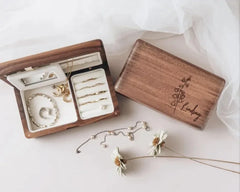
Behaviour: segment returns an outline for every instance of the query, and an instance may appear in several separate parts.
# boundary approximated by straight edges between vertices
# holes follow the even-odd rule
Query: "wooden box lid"
[[[142,40],[137,40],[131,53],[125,65],[115,86],[115,90],[119,93],[133,100],[144,104],[162,112],[170,116],[185,122],[199,128],[203,128],[207,120],[209,113],[214,106],[224,86],[225,80],[213,74],[187,62],[156,47]]]

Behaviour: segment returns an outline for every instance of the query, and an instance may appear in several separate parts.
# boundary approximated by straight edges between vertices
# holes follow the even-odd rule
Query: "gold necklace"
[[[70,78],[72,71],[73,65],[73,61],[71,62],[72,64],[70,69],[69,62],[68,63],[68,70],[69,68],[67,75],[66,82],[63,83],[59,85],[54,85],[53,88],[56,89],[57,92],[53,92],[53,95],[56,97],[63,97],[63,101],[69,103],[67,102],[71,102],[72,100],[71,98],[67,98],[70,96],[70,91],[68,82]]]

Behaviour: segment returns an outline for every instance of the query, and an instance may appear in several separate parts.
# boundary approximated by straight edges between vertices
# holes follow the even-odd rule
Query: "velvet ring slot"
[[[75,75],[71,77],[71,82],[72,80],[74,93],[76,99],[79,112],[81,119],[88,119],[94,117],[111,113],[114,111],[114,108],[109,89],[105,73],[103,69],[97,69],[92,71],[80,74]]]

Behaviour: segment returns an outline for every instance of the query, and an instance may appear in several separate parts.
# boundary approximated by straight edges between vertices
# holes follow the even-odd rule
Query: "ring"
[[[39,112],[39,116],[44,119],[49,119],[52,114],[52,109],[50,108],[42,107]]]

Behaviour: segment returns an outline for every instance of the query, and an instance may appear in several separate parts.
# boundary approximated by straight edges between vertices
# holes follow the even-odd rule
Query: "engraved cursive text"
[[[200,113],[196,111],[198,107],[198,105],[195,105],[192,109],[189,105],[189,102],[187,102],[183,104],[181,108],[181,110],[185,112],[188,112],[192,115],[190,116],[195,116],[195,119],[194,117],[193,121],[197,121],[201,116],[201,114]]]

